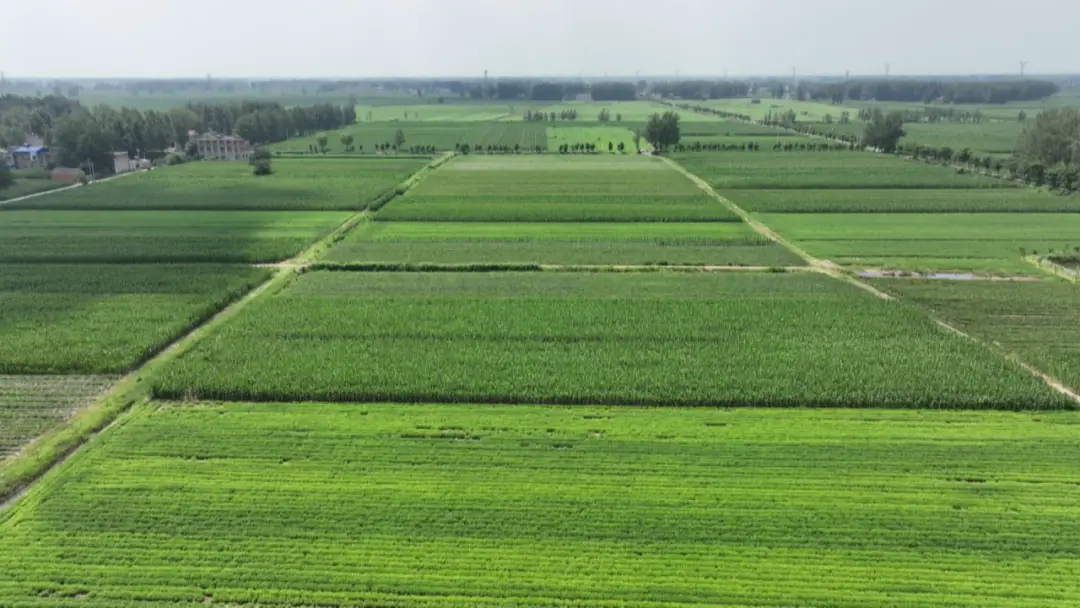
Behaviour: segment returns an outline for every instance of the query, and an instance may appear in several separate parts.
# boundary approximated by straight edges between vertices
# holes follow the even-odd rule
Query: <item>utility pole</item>
[[[1020,67],[1020,75],[1022,79],[1025,75],[1026,71],[1026,67],[1029,62],[1030,61],[1024,60],[1019,61]]]

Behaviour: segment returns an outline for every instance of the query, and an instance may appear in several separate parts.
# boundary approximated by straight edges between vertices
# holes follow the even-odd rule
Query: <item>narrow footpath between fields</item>
[[[664,161],[690,179],[708,195],[723,204],[761,235],[784,247],[804,260],[812,270],[849,283],[885,300],[897,300],[894,296],[882,291],[852,275],[845,272],[839,267],[825,260],[819,260],[781,236],[740,207],[734,202],[719,195],[709,184],[668,157],[661,157]],[[925,308],[921,308],[933,321],[943,328],[1001,354],[1027,371],[1043,380],[1050,387],[1080,404],[1080,394],[1075,392],[1058,380],[1025,362],[1018,355],[999,346],[981,340],[956,327]]]
[[[51,470],[67,461],[114,424],[123,420],[135,410],[149,401],[152,376],[163,367],[190,350],[219,327],[259,298],[279,292],[310,264],[370,216],[370,212],[366,209],[357,212],[348,218],[335,230],[292,259],[270,266],[276,271],[269,279],[201,324],[175,340],[146,362],[123,377],[101,398],[78,412],[65,424],[41,436],[4,463],[0,471],[0,512],[6,511],[36,487],[36,482]],[[416,185],[428,173],[449,160],[455,154],[449,153],[436,158],[396,188],[396,196],[400,196]]]

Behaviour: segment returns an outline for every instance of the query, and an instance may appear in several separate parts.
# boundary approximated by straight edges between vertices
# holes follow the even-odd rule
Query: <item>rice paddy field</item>
[[[0,603],[16,606],[459,606],[880,606],[1069,607],[1079,602],[1080,546],[1074,463],[1080,456],[1080,418],[1075,414],[820,410],[803,411],[411,405],[244,404],[163,405],[136,417],[84,452],[0,523]]]
[[[457,158],[439,169],[407,194],[383,208],[376,217],[376,221],[557,222],[649,222],[738,221],[738,217],[699,190],[693,183],[658,159],[604,154],[585,156],[494,157],[472,156]]]
[[[274,174],[254,180],[247,163],[199,162],[154,171],[6,205],[4,209],[124,210],[253,210],[276,211],[361,210],[429,163],[428,159],[347,159],[314,158],[310,159],[277,159],[273,161]]]
[[[605,105],[624,123],[593,123],[602,104],[575,104],[581,123],[522,122],[526,104],[393,105],[374,100],[347,129],[366,150],[402,129],[408,146],[600,144],[603,154],[460,155],[446,162],[386,155],[344,156],[335,132],[327,156],[274,158],[274,176],[255,179],[246,163],[190,163],[0,208],[0,607],[519,607],[1069,607],[1080,604],[1079,402],[1038,373],[1080,390],[1080,288],[1031,262],[1044,254],[1080,249],[1078,202],[941,167],[857,151],[773,152],[768,142],[799,140],[756,125],[683,112],[685,142],[761,143],[760,152],[701,152],[664,158],[606,153],[606,140],[667,107],[650,102]],[[1023,280],[860,279],[864,268],[972,272]],[[843,108],[794,102],[801,121]]]

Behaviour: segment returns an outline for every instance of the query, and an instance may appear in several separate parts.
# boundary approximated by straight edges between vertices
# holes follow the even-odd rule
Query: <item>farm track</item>
[[[31,199],[44,196],[50,194],[86,187],[82,184],[74,184],[63,187],[30,194],[2,201],[0,201],[0,207],[6,205]],[[103,183],[127,176],[145,172],[146,171],[140,170],[111,176],[94,181],[92,184]]]
[[[367,219],[371,212],[365,209],[352,215],[332,232],[292,259],[270,266],[276,270],[270,278],[201,324],[179,337],[149,360],[123,377],[103,396],[77,413],[63,426],[29,444],[15,457],[8,460],[0,471],[0,514],[12,507],[38,486],[38,481],[80,452],[84,446],[118,423],[130,417],[139,407],[148,403],[150,396],[150,379],[160,369],[195,346],[219,327],[265,294],[279,292],[309,264]],[[398,187],[398,196],[419,182],[427,172],[439,166],[452,157],[452,152],[435,159]],[[71,430],[81,422],[90,429],[82,432]],[[85,422],[84,417],[94,419]]]
[[[810,269],[839,280],[847,282],[885,300],[899,299],[872,286],[845,272],[841,268],[826,260],[817,259],[781,236],[733,202],[719,195],[709,184],[668,157],[660,157],[667,163],[690,179],[709,195],[722,203],[760,234],[784,247],[807,262]],[[1080,404],[1080,395],[1055,378],[1025,362],[1017,354],[995,345],[979,339],[971,335],[938,316],[933,311],[923,308],[933,321],[943,328],[1004,356],[1028,372],[1039,378],[1051,388]]]

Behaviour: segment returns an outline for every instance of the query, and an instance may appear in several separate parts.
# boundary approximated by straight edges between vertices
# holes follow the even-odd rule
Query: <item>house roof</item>
[[[14,150],[14,153],[19,154],[39,154],[44,152],[48,152],[48,148],[39,146],[34,146],[30,147],[26,146],[22,146],[24,147],[19,147]]]

